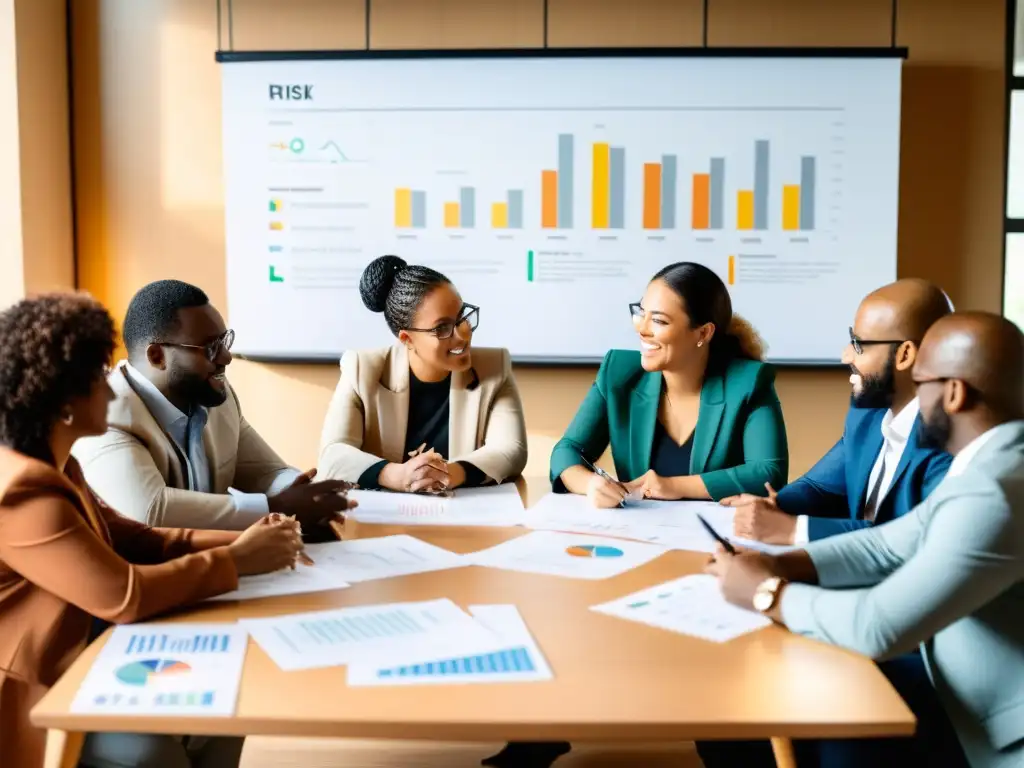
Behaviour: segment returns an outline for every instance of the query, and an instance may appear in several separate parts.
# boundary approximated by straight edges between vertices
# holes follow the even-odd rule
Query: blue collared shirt
[[[185,414],[170,402],[148,379],[130,365],[126,363],[125,370],[128,381],[159,425],[172,441],[181,462],[183,475],[187,478],[188,490],[203,493],[213,493],[212,477],[203,435],[209,416],[208,409],[199,405],[189,414]],[[250,518],[245,524],[253,523],[269,512],[269,503],[266,495],[261,493],[242,493],[232,488],[228,491],[233,497],[238,515]],[[286,485],[291,482],[291,477],[281,477],[282,482],[274,485]]]

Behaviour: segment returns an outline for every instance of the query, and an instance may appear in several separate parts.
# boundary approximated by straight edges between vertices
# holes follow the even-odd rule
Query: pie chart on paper
[[[134,686],[144,686],[159,678],[186,674],[192,671],[192,667],[184,662],[167,659],[149,659],[129,663],[117,669],[115,675],[121,683]]]
[[[624,556],[623,550],[612,546],[596,545],[574,545],[566,548],[566,553],[573,557],[600,558],[611,558]]]

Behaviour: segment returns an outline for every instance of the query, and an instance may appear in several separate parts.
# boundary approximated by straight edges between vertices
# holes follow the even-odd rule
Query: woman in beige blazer
[[[358,483],[361,488],[411,492],[427,492],[500,482],[521,474],[528,456],[523,412],[506,349],[471,349],[472,335],[479,321],[479,307],[465,303],[449,279],[431,268],[409,265],[397,256],[381,256],[365,268],[359,285],[364,306],[383,315],[398,343],[384,349],[346,352],[341,361],[341,377],[328,410],[320,445],[318,475]]]
[[[114,323],[104,308],[89,298],[74,295],[57,295],[22,301],[0,314],[0,764],[5,768],[41,768],[45,734],[29,722],[29,711],[86,646],[93,617],[112,623],[132,622],[237,588],[239,575],[268,572],[293,564],[301,547],[301,534],[290,521],[263,520],[243,532],[154,529],[118,515],[91,492],[70,452],[77,438],[103,433],[107,426],[107,407],[113,395],[104,375],[115,344]],[[238,764],[241,739],[187,740],[179,736],[104,733],[88,736],[82,754],[82,766],[176,766],[200,758],[223,768]]]

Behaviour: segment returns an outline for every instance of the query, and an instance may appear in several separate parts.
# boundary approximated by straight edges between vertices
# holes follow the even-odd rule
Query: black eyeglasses
[[[443,340],[451,338],[457,328],[466,324],[471,331],[475,331],[479,323],[479,307],[471,304],[464,304],[455,322],[449,321],[440,323],[434,327],[429,329],[417,328],[406,328],[405,331],[428,333],[432,334],[437,338]]]
[[[222,351],[230,350],[235,339],[235,332],[229,329],[220,336],[204,345],[198,345],[170,342],[154,342],[160,345],[189,349],[202,350],[209,361],[214,362]]]
[[[855,334],[853,328],[848,327],[850,342],[857,355],[863,354],[864,347],[874,345],[886,345],[901,344],[907,341],[912,341],[914,340],[902,339],[896,340],[892,339],[888,340],[868,340],[862,339]]]

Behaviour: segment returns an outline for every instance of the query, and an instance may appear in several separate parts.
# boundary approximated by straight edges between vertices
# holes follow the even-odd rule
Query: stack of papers
[[[229,716],[234,714],[247,645],[247,633],[237,625],[211,624],[135,624],[115,627],[83,681],[71,705],[71,712],[84,714],[158,716]]]
[[[642,565],[658,557],[666,551],[664,547],[651,544],[604,537],[546,531],[535,531],[491,548],[467,556],[474,565],[517,571],[592,580],[609,578]]]
[[[351,585],[337,573],[317,566],[297,565],[295,569],[287,569],[265,574],[240,577],[238,590],[209,598],[212,601],[244,600],[319,592],[346,588]]]
[[[441,684],[528,682],[552,679],[553,675],[544,657],[514,604],[469,606],[469,612],[477,622],[498,636],[504,647],[494,652],[469,656],[441,658],[427,663],[380,667],[364,664],[349,665],[348,684],[352,686],[375,686]]]
[[[449,497],[379,491],[350,491],[348,497],[358,502],[358,507],[347,514],[350,518],[361,522],[379,524],[408,525],[496,526],[503,527],[519,525],[525,515],[520,495],[514,483],[480,488],[459,488]]]
[[[733,536],[734,509],[711,501],[661,501],[641,499],[629,502],[626,507],[611,509],[595,509],[586,497],[573,494],[558,494],[550,493],[543,498],[526,514],[525,525],[536,530],[555,530],[613,536],[658,544],[668,548],[713,553],[718,544],[700,524],[697,515],[701,515],[718,533],[739,546],[771,553],[788,550],[792,547],[775,546]]]
[[[478,606],[472,616],[446,598],[431,601],[364,606],[258,619],[245,619],[240,622],[277,665],[287,671],[343,665],[349,665],[349,684],[363,686],[548,679],[551,672],[514,606]]]
[[[604,604],[591,607],[594,611],[715,642],[725,642],[741,635],[769,626],[772,622],[762,614],[742,609],[727,603],[721,593],[717,579],[710,575],[701,574],[682,577]]]

